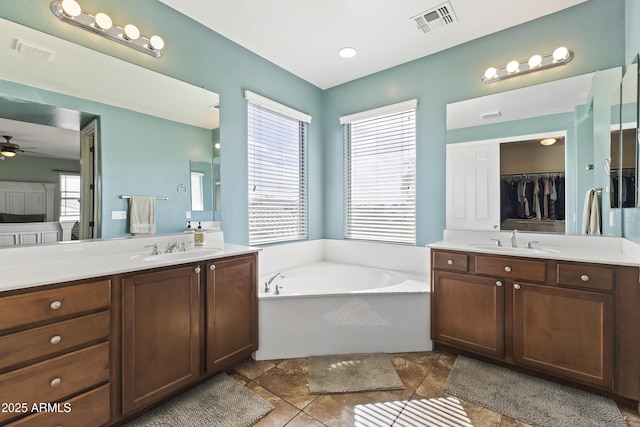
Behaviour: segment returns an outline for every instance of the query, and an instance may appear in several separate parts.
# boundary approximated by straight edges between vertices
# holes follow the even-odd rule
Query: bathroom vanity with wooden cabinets
[[[431,259],[432,277],[432,339],[439,347],[478,355],[497,361],[602,390],[627,399],[640,400],[640,348],[637,344],[640,319],[640,289],[638,267],[622,265],[589,263],[555,259],[444,249],[432,249]]]
[[[0,402],[3,406],[0,415],[0,424],[14,427],[56,425],[89,427],[121,424],[154,405],[249,357],[257,348],[257,252],[244,247],[244,251],[226,251],[204,259],[122,272],[99,277],[0,291]]]

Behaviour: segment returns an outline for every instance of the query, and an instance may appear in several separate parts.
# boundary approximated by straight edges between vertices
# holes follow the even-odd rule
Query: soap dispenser
[[[205,231],[202,229],[200,221],[194,234],[194,245],[197,246],[204,246],[205,242]]]
[[[195,232],[193,228],[191,226],[191,222],[189,221],[187,221],[187,226],[185,230],[184,229],[184,233],[191,233],[191,234]]]

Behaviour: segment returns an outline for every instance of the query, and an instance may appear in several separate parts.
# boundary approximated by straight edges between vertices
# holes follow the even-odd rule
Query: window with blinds
[[[306,239],[308,235],[307,226],[307,192],[305,168],[305,143],[308,124],[304,121],[264,106],[264,102],[258,105],[248,98],[248,155],[249,209],[249,245],[257,245]]]
[[[415,198],[416,168],[415,101],[413,108],[405,109],[407,102],[392,108],[385,108],[341,118],[341,122],[345,124],[345,142],[346,146],[345,167],[346,172],[345,193],[345,238],[352,239],[416,244],[416,207]],[[378,116],[376,112],[396,109],[401,110]]]

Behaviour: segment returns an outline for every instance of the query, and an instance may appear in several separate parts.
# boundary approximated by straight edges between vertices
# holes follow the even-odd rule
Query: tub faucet
[[[270,286],[273,281],[279,276],[283,278],[285,277],[284,273],[279,272],[279,273],[274,274],[272,277],[265,282],[264,292],[266,293],[270,292]]]
[[[517,239],[516,234],[517,230],[514,229],[511,234],[510,239],[511,243],[511,247],[516,248],[517,246]]]

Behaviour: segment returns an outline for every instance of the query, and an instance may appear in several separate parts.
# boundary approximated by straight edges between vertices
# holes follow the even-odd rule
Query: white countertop
[[[257,252],[258,248],[225,243],[214,241],[210,246],[198,247],[191,246],[187,252],[178,252],[170,254],[151,255],[152,248],[147,245],[158,244],[160,251],[164,251],[169,242],[183,241],[193,236],[183,235],[170,235],[166,236],[119,239],[100,241],[66,242],[22,247],[18,246],[0,249],[0,292],[49,284],[149,269],[165,266],[176,265]]]
[[[640,245],[619,237],[566,235],[560,235],[541,233],[516,233],[518,248],[512,248],[510,242],[511,231],[479,231],[445,230],[443,241],[427,245],[429,248],[437,249],[467,251],[500,255],[505,255],[564,260],[591,263],[597,263],[623,265],[640,267]],[[497,247],[491,239],[499,239],[503,246]],[[538,242],[532,243],[533,249],[527,249],[528,242]]]

